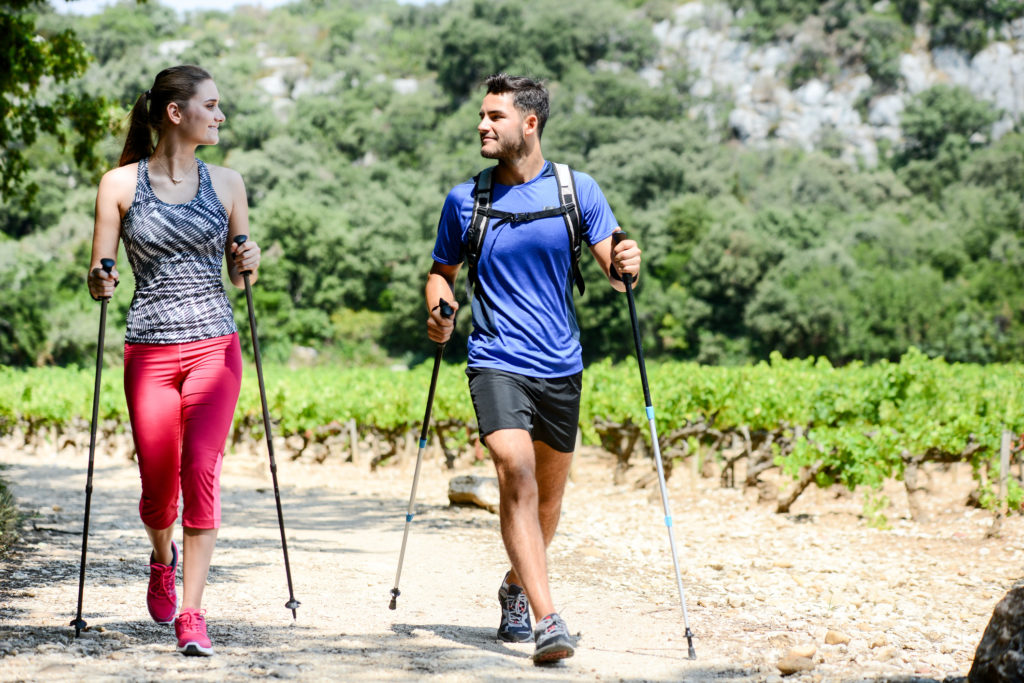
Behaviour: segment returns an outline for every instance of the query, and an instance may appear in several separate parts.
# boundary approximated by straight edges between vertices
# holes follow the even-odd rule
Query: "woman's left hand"
[[[261,249],[255,241],[249,239],[240,245],[232,241],[231,248],[232,257],[238,273],[251,272],[255,272],[258,268],[260,264],[261,254]]]

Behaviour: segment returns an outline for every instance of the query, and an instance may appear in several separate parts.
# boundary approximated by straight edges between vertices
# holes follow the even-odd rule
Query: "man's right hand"
[[[430,312],[427,322],[428,337],[437,344],[442,344],[447,343],[451,336],[454,329],[455,319],[459,306],[458,302],[454,300],[447,302],[453,312],[450,318],[443,318],[440,303],[435,303]]]

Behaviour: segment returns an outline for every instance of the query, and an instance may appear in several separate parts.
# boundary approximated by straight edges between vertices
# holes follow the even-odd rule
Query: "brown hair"
[[[164,120],[167,105],[171,102],[177,103],[183,110],[197,90],[200,83],[206,80],[212,80],[212,76],[204,69],[193,65],[181,65],[168,68],[158,73],[151,88],[140,95],[130,113],[129,128],[119,162],[119,167],[129,164],[151,155],[154,150],[153,133],[159,133]]]
[[[524,76],[513,76],[503,73],[497,73],[486,78],[484,82],[487,89],[487,93],[500,95],[509,92],[513,93],[513,105],[520,113],[525,115],[532,113],[538,117],[538,138],[540,138],[549,115],[549,99],[548,92],[542,82]]]

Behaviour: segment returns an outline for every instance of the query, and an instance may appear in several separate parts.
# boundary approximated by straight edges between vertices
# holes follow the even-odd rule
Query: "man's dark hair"
[[[549,113],[549,103],[548,92],[541,81],[521,76],[513,76],[503,73],[497,73],[486,78],[487,94],[498,94],[513,93],[513,103],[515,107],[521,114],[526,115],[532,113],[538,117],[538,139],[542,135]]]

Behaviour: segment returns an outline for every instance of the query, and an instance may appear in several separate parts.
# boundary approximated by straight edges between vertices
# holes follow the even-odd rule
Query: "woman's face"
[[[199,144],[208,145],[217,144],[219,140],[219,125],[225,121],[225,117],[219,106],[219,93],[213,80],[208,79],[199,83],[195,92],[182,112],[181,122],[179,126],[179,131]]]

